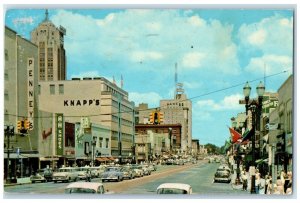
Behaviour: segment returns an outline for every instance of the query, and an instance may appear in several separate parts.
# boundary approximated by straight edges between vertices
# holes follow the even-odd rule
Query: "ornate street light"
[[[254,171],[251,171],[252,175],[251,182],[251,194],[255,194],[256,193],[255,190],[255,139],[256,129],[260,130],[259,126],[258,126],[261,113],[263,96],[265,91],[265,87],[262,82],[260,82],[256,89],[257,90],[258,100],[258,104],[254,99],[248,106],[250,91],[251,93],[251,88],[248,82],[246,82],[245,87],[244,85],[243,91],[245,98],[246,106],[245,104],[246,110],[246,116],[248,113],[248,107],[251,111],[252,121],[252,128],[253,132],[252,139],[252,170]]]

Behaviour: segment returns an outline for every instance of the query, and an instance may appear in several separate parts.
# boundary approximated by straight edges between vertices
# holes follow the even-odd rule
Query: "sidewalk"
[[[16,185],[31,184],[30,177],[27,177],[23,178],[17,178],[17,182],[15,183],[6,183],[5,179],[4,181],[4,187],[14,186]]]

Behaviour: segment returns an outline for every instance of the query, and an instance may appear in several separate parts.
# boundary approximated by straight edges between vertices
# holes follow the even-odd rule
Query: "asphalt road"
[[[137,195],[138,198],[141,194],[146,197],[156,195],[156,189],[160,184],[169,182],[170,183],[186,183],[191,185],[196,198],[211,198],[222,197],[226,196],[231,197],[233,196],[240,197],[249,193],[239,190],[241,189],[234,189],[231,184],[225,183],[213,183],[213,177],[216,170],[219,165],[218,163],[214,163],[210,164],[205,161],[201,161],[196,164],[190,164],[183,166],[158,166],[158,170],[149,176],[145,176],[141,178],[137,178],[132,180],[125,180],[121,182],[105,182],[104,184],[105,188],[112,192],[114,196],[123,195]],[[4,189],[4,198],[42,198],[44,197],[49,198],[56,198],[56,195],[67,197],[64,193],[64,188],[70,183],[57,183],[49,182],[47,183],[41,183],[18,185],[6,187]],[[92,182],[97,182],[102,181],[99,179],[93,179]]]

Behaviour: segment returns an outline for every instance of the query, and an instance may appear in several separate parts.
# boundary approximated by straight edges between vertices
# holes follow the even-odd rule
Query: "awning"
[[[57,161],[60,159],[57,157],[40,157],[40,161]]]
[[[109,159],[105,157],[99,157],[95,159],[100,162],[108,161]]]
[[[23,154],[23,153],[18,155],[17,153],[10,153],[9,158],[11,159],[26,158],[39,158],[40,155],[38,154]],[[5,153],[4,156],[4,158],[7,158],[7,153]]]

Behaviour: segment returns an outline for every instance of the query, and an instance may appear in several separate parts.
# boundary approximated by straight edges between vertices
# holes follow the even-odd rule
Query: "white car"
[[[157,189],[157,194],[192,194],[192,188],[189,184],[177,183],[166,183],[159,185],[159,187]]]
[[[76,193],[83,194],[105,194],[107,193],[104,188],[104,186],[102,183],[92,182],[76,182],[68,185],[65,189],[65,193],[68,194]]]
[[[59,182],[57,181],[65,182],[69,182],[73,181],[75,182],[78,178],[78,168],[69,167],[65,167],[58,169],[58,172],[53,173],[53,179],[54,183]]]

